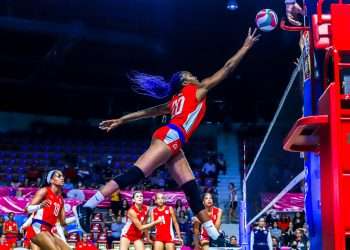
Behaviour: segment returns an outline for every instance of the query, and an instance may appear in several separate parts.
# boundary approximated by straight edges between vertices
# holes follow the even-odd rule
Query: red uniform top
[[[184,133],[185,138],[186,143],[198,127],[205,114],[206,108],[206,97],[202,101],[198,101],[196,97],[196,93],[198,86],[192,83],[189,83],[182,88],[181,92],[173,96],[169,103],[169,108],[171,111],[171,119],[169,123],[177,125]]]
[[[153,217],[154,221],[155,221],[162,217],[162,219],[164,223],[160,223],[155,226],[156,232],[156,241],[170,242],[174,240],[175,239],[174,234],[172,217],[170,212],[170,208],[168,206],[164,206],[162,211],[157,207],[153,209]]]
[[[136,241],[134,240],[142,239],[143,233],[143,232],[138,229],[132,222],[130,218],[128,218],[126,223],[122,230],[122,237],[126,237],[127,238],[131,241]],[[143,225],[147,218],[148,208],[146,205],[142,205],[142,207],[140,211],[135,204],[131,206],[132,207],[128,210],[133,209],[136,213],[137,217],[141,223]]]
[[[12,221],[8,220],[4,222],[3,229],[4,233],[6,231],[13,231],[18,232],[18,227],[16,222],[14,221]],[[18,233],[16,233],[6,232],[5,235],[6,235],[6,239],[12,239],[10,238],[16,239]]]
[[[291,222],[288,221],[278,221],[277,223],[279,228],[283,231],[287,231],[289,227],[289,223]]]
[[[209,217],[210,217],[210,218],[213,222],[215,224],[218,218],[219,208],[215,207],[212,207],[212,210]],[[201,227],[201,240],[209,240],[209,236],[207,232],[204,227]]]
[[[0,250],[10,250],[11,248],[10,244],[9,244],[6,242],[5,242],[1,244],[0,242]]]
[[[90,241],[84,242],[82,241],[78,241],[76,244],[76,245],[75,249],[78,250],[97,250],[98,248]]]
[[[35,220],[37,220],[45,222],[45,224],[41,224],[41,230],[46,231],[50,231],[55,224],[56,224],[60,211],[63,207],[64,206],[64,202],[63,198],[60,194],[56,195],[51,189],[50,187],[47,187],[47,193],[45,197],[44,196],[44,200],[49,200],[50,204],[49,206],[42,208],[35,212],[34,216],[33,217],[33,225],[36,225]]]

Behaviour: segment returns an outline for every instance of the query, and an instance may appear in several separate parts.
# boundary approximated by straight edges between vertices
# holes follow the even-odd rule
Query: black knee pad
[[[204,209],[205,209],[200,196],[200,192],[197,183],[194,181],[196,180],[191,180],[182,185],[182,189],[184,192],[189,203],[191,209],[194,214],[195,215],[196,215],[201,211]]]
[[[120,189],[123,189],[128,186],[136,184],[140,181],[145,178],[145,174],[143,172],[140,168],[136,166],[133,166],[130,168],[124,173],[118,176],[113,179],[118,185]]]

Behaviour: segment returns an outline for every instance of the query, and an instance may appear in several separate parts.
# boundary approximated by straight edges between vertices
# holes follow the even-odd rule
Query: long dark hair
[[[156,99],[163,99],[168,97],[179,91],[181,87],[184,80],[183,75],[184,71],[178,71],[172,75],[169,81],[166,81],[163,76],[146,74],[141,72],[135,71],[131,71],[127,76],[132,84],[132,88],[136,93],[144,95],[149,96]]]
[[[210,192],[205,192],[202,196],[202,200],[203,202],[206,195],[210,195],[212,200],[214,198],[212,193]]]

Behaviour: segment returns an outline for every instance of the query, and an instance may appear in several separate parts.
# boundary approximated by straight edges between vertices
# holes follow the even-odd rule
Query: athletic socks
[[[98,191],[82,206],[84,207],[88,207],[92,209],[93,209],[105,199],[105,198],[101,192],[99,191]]]

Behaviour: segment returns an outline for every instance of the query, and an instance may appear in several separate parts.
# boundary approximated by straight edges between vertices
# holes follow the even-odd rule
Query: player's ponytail
[[[175,72],[167,83],[163,76],[153,75],[143,73],[138,71],[134,71],[127,75],[129,79],[132,83],[132,88],[136,93],[152,97],[156,99],[162,99],[166,98],[170,96],[176,92],[181,88],[183,81],[183,71]]]

